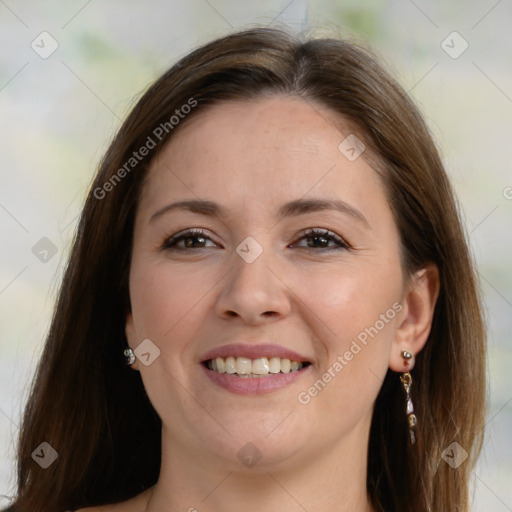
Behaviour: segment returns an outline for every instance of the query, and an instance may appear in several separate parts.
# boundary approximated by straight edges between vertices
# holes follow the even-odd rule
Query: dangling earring
[[[134,363],[136,358],[134,353],[132,349],[130,348],[128,348],[124,350],[125,361],[128,366],[130,366]]]
[[[417,423],[417,419],[414,413],[413,403],[411,398],[410,391],[412,384],[412,377],[409,372],[405,372],[399,377],[402,383],[406,394],[406,413],[408,421],[409,428],[409,432],[411,444],[415,444],[415,437],[414,428]],[[404,366],[408,367],[410,364],[414,356],[409,352],[402,350],[401,353],[402,357],[404,360]]]

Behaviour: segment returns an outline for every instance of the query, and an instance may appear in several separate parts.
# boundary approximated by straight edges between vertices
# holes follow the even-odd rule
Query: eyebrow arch
[[[155,219],[172,210],[179,209],[184,209],[196,213],[208,216],[221,216],[224,210],[216,202],[205,200],[183,200],[171,203],[165,206],[153,213],[148,222],[154,221]]]
[[[362,223],[365,227],[370,228],[368,221],[360,211],[343,201],[335,199],[300,199],[291,201],[281,206],[277,214],[281,218],[300,215],[318,211],[332,210],[347,214]],[[183,209],[202,215],[219,217],[226,214],[225,209],[213,201],[205,200],[197,200],[183,200],[171,203],[156,211],[150,218],[149,222],[153,221],[164,214],[172,210],[179,209]]]
[[[321,199],[313,198],[311,199],[301,199],[292,201],[284,204],[279,210],[279,216],[282,218],[289,216],[295,216],[312,212],[330,210],[332,210],[349,215],[363,224],[368,228],[371,228],[367,220],[361,212],[344,201],[336,199]]]

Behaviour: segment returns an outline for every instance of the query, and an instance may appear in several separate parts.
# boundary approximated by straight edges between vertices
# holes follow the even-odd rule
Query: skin
[[[162,470],[155,487],[122,504],[94,509],[156,512],[172,510],[191,511],[330,510],[360,512],[372,510],[366,495],[367,444],[374,403],[388,368],[399,373],[414,367],[414,358],[406,368],[400,353],[402,348],[416,355],[426,342],[439,289],[438,271],[432,264],[406,280],[399,261],[399,235],[379,177],[361,156],[351,163],[337,148],[351,130],[339,130],[331,111],[296,97],[278,96],[250,101],[221,103],[186,122],[151,165],[136,217],[130,279],[131,311],[126,320],[127,342],[134,349],[147,337],[160,349],[160,356],[148,367],[137,361],[132,367],[140,372],[151,402],[162,419]],[[304,355],[312,364],[308,372],[290,386],[263,396],[236,395],[216,386],[200,371],[201,356],[211,349],[235,341],[276,343]],[[350,347],[354,339],[398,302],[401,309],[306,406],[296,398],[314,384]],[[330,209],[281,218],[276,213],[285,202],[303,198],[338,199],[357,210],[367,221]],[[220,218],[184,210],[171,210],[151,220],[153,214],[172,202],[187,199],[213,200],[227,211]],[[188,228],[203,229],[205,239],[191,238],[192,247],[179,250],[162,249],[165,239]],[[254,262],[248,263],[235,252],[238,245],[250,235],[264,250]],[[237,459],[237,452],[250,441],[263,456],[256,465],[247,468]],[[327,229],[345,240],[349,248],[302,233],[307,228]]]

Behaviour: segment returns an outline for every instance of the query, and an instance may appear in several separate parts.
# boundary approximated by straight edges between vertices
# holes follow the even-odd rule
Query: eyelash
[[[337,243],[338,247],[323,247],[311,248],[321,251],[346,250],[352,248],[343,239],[334,233],[326,229],[309,228],[301,233],[299,240],[307,238],[316,238],[321,237],[325,238],[329,241],[333,241]],[[212,239],[206,235],[203,230],[190,229],[172,236],[166,239],[162,245],[162,250],[183,251],[195,248],[178,247],[177,243],[183,240],[194,238],[202,238],[210,240]],[[196,249],[203,249],[208,247],[199,247]],[[306,249],[309,247],[301,247]]]

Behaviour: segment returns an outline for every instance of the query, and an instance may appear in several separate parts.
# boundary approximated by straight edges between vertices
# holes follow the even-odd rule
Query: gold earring
[[[402,383],[406,394],[406,413],[408,421],[410,440],[411,444],[415,444],[415,436],[414,429],[417,424],[417,418],[415,414],[414,415],[414,410],[410,392],[412,384],[412,377],[409,372],[405,372],[399,377]],[[404,360],[404,366],[409,366],[411,360],[414,356],[410,353],[402,349],[401,355]]]

